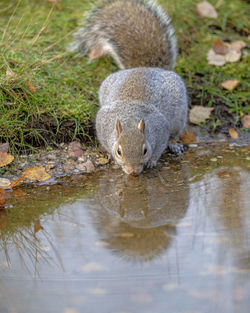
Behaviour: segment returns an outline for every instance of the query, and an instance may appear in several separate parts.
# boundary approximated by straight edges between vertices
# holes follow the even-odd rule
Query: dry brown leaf
[[[213,49],[210,49],[207,54],[207,60],[209,64],[219,66],[223,66],[226,62],[225,56],[220,54],[216,54]]]
[[[246,43],[244,41],[240,40],[233,42],[230,44],[230,49],[234,50],[238,52],[242,52],[241,51],[245,46],[246,48]]]
[[[222,42],[224,41],[218,40],[213,43],[212,48],[216,54],[222,55],[226,55],[228,53],[229,49],[229,44]]]
[[[222,81],[221,85],[224,89],[232,91],[233,90],[238,86],[239,82],[239,80],[228,80],[223,82]]]
[[[27,85],[28,87],[31,92],[34,93],[36,92],[37,88],[33,86],[33,84],[29,81],[28,80]]]
[[[190,110],[189,117],[189,121],[194,124],[199,124],[203,122],[210,117],[210,115],[213,110],[213,108],[200,106],[192,106],[194,107]]]
[[[241,51],[238,51],[230,49],[228,53],[225,56],[226,63],[227,62],[233,63],[239,61],[241,57]]]
[[[98,165],[104,165],[108,164],[109,160],[106,158],[99,158],[94,162]]]
[[[195,133],[191,130],[188,130],[186,131],[179,136],[182,142],[186,144],[189,143],[197,142],[196,141],[196,137]]]
[[[235,129],[231,128],[229,130],[229,134],[231,138],[236,139],[238,138],[238,133]]]
[[[2,188],[0,188],[0,209],[2,206],[3,208],[6,202],[7,197],[6,194],[5,190]]]
[[[201,17],[216,18],[218,17],[218,15],[215,8],[209,2],[205,1],[198,3],[196,8],[197,12]]]
[[[250,114],[249,114],[247,115],[246,115],[242,117],[241,118],[241,122],[244,128],[249,129],[250,127]]]
[[[2,143],[4,144],[0,144],[0,152],[3,152],[8,153],[9,147],[9,143]]]
[[[42,225],[41,227],[40,220],[36,220],[38,221],[35,221],[34,226],[34,233],[36,233],[40,230],[43,230],[44,229]]]
[[[36,167],[35,167],[27,169],[24,171],[22,176],[29,179],[33,181],[44,181],[50,178],[51,176],[46,172],[44,167],[40,167],[38,166]]]
[[[0,150],[0,167],[3,167],[7,165],[13,161],[14,160],[14,156],[11,155],[5,152],[1,152]]]

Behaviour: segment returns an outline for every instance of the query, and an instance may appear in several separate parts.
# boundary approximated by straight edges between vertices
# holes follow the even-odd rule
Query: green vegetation
[[[0,4],[0,142],[9,141],[12,147],[17,150],[42,145],[52,145],[64,141],[69,141],[76,137],[93,141],[93,123],[97,108],[98,101],[97,96],[98,87],[106,76],[117,69],[111,59],[104,59],[90,63],[87,58],[82,58],[72,55],[67,49],[72,34],[80,23],[84,12],[88,9],[92,1],[74,0],[57,0],[55,4],[45,0],[4,0]],[[215,40],[227,38],[231,41],[240,39],[247,41],[249,26],[247,11],[247,1],[239,0],[230,1],[224,0],[217,10],[219,17],[215,19],[199,18],[195,12],[195,8],[198,1],[162,0],[161,4],[168,10],[173,19],[177,34],[180,52],[177,64],[176,70],[185,80],[187,84],[192,103],[215,107],[214,117],[207,126],[212,130],[220,128],[224,125],[233,125],[240,126],[239,117],[247,113],[247,90],[249,90],[249,73],[248,69],[249,57],[243,56],[240,62],[227,64],[222,67],[217,67],[207,64],[206,57],[207,52]],[[239,79],[241,84],[232,92],[224,90],[218,85],[223,81],[229,79]],[[211,1],[213,5],[218,1]]]

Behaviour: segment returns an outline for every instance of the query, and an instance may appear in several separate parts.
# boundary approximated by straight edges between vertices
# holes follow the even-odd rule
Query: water
[[[8,196],[8,209],[0,211],[0,313],[75,313],[79,312],[88,313],[206,313],[210,312],[243,313],[249,312],[250,300],[250,154],[249,147],[205,146],[187,152],[181,162],[166,158],[162,159],[157,169],[148,171],[139,177],[128,177],[118,169],[101,171],[92,177],[76,176],[67,181],[67,185],[44,186],[40,187],[30,186],[18,189]]]

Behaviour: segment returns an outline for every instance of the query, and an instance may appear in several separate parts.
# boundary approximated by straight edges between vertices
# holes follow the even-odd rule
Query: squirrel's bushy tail
[[[177,53],[175,32],[167,13],[153,1],[139,0],[106,0],[100,5],[96,5],[85,18],[84,25],[74,36],[74,41],[71,45],[71,50],[83,55],[88,54],[91,59],[95,59],[105,55],[111,55],[117,64],[121,69],[139,67],[158,67],[173,70]]]

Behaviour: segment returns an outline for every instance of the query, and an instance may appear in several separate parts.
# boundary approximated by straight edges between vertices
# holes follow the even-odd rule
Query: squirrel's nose
[[[140,173],[142,169],[142,168],[135,167],[129,166],[127,166],[122,169],[129,175],[138,176]]]

